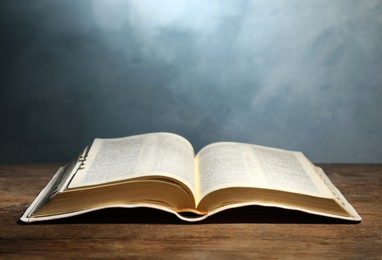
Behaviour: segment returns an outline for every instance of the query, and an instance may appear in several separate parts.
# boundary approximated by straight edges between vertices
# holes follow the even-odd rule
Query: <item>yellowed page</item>
[[[200,199],[212,191],[229,187],[252,187],[272,189],[288,191],[323,197],[332,197],[332,194],[320,178],[315,170],[314,166],[306,159],[302,153],[248,144],[228,142],[221,142],[212,144],[205,147],[198,153],[197,158],[199,167],[200,193],[197,197]]]
[[[184,182],[194,192],[194,153],[193,148],[187,140],[177,135],[169,133],[153,133],[114,139],[95,139],[88,153],[83,169],[77,171],[68,188],[73,188],[127,179],[152,175],[166,176],[174,178]]]

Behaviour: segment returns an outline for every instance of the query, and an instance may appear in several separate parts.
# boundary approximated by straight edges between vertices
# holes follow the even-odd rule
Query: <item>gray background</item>
[[[120,1],[36,0],[32,1],[2,0],[0,4],[0,162],[65,162],[73,157],[96,137],[118,137],[148,132],[163,131],[175,132],[189,139],[197,150],[208,143],[221,140],[241,141],[302,151],[315,162],[382,162],[382,1],[321,0],[309,1],[292,0],[262,1]]]

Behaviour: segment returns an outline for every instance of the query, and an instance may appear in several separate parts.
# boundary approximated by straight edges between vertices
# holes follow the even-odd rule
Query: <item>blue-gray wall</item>
[[[1,0],[0,8],[0,162],[64,162],[70,159],[95,137],[117,137],[147,132],[162,131],[176,132],[188,138],[197,150],[210,142],[225,140],[248,142],[302,151],[315,162],[382,162],[382,0],[329,0],[187,1],[135,1],[37,0],[31,1]]]

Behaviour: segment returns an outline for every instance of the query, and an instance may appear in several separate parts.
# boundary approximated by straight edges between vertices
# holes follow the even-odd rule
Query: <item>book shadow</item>
[[[213,215],[202,221],[192,222],[186,222],[181,220],[173,214],[156,209],[144,208],[136,208],[132,209],[126,208],[111,208],[98,210],[81,215],[62,219],[32,223],[37,225],[46,224],[125,224],[212,224],[231,224],[236,223],[241,224],[248,223],[293,224],[353,224],[358,222],[344,220],[315,215],[293,210],[270,207],[253,206],[244,207],[226,210]]]

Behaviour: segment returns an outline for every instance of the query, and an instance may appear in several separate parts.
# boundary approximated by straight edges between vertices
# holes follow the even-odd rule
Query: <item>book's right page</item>
[[[252,187],[273,189],[324,197],[333,197],[332,193],[317,174],[314,167],[306,157],[300,152],[290,151],[249,144],[229,142],[222,142],[209,145],[204,148],[198,153],[197,158],[199,167],[200,199],[212,191],[228,187]]]
[[[356,211],[350,212],[338,198],[335,191],[339,192],[330,182],[326,181],[327,177],[323,178],[323,172],[318,172],[316,167],[300,152],[279,149],[249,144],[229,142],[222,142],[209,145],[204,148],[197,154],[196,159],[199,170],[198,175],[199,184],[197,197],[198,203],[202,202],[200,209],[204,208],[205,198],[211,194],[232,188],[242,188],[243,193],[248,188],[255,188],[263,191],[265,190],[278,192],[279,196],[291,194],[301,194],[307,198],[318,198],[315,203],[321,201],[331,201],[344,209],[350,215]],[[292,205],[293,209],[293,201],[288,205],[281,205],[276,202],[273,206],[283,206],[287,208]],[[234,205],[228,205],[224,206],[224,201],[221,201],[223,209]],[[240,193],[238,193],[238,204],[240,201]],[[272,202],[267,205],[272,206]]]

